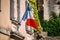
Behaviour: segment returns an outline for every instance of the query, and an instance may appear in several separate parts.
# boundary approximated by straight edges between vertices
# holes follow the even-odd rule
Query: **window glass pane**
[[[17,12],[18,16],[17,14],[18,18],[17,16],[18,22],[20,22],[20,0],[17,0]]]
[[[10,0],[10,19],[13,20],[14,18],[14,0]]]

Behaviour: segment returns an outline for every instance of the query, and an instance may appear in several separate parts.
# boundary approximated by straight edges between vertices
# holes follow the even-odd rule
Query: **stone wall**
[[[60,37],[47,37],[46,38],[42,38],[39,40],[60,40]]]

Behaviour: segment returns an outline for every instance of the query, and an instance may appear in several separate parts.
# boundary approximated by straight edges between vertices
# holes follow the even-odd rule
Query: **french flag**
[[[28,26],[33,27],[35,29],[39,28],[38,27],[35,20],[33,16],[33,10],[34,9],[30,8],[29,4],[26,8],[26,10],[22,18],[23,21],[25,21],[25,25]]]

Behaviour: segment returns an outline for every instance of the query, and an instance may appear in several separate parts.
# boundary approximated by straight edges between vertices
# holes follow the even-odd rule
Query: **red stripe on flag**
[[[33,19],[27,19],[26,24],[27,26],[31,26],[36,29],[38,28],[38,27],[35,20]]]

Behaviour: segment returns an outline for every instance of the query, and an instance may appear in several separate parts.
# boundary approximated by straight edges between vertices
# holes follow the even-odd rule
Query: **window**
[[[0,1],[0,13],[1,11],[1,0]]]
[[[20,22],[20,0],[16,0],[17,2],[17,7],[15,7],[15,0],[10,0],[10,18],[11,20],[15,20],[15,17],[14,8],[17,8],[17,14],[16,17],[17,15],[17,20],[16,21]]]
[[[13,29],[15,29],[17,32],[20,24],[20,0],[10,0],[10,19],[13,25]],[[15,10],[17,11],[17,15],[15,15]],[[15,5],[15,4],[17,4]],[[17,6],[16,6],[17,5]],[[15,9],[16,8],[16,9]],[[17,17],[16,17],[17,16]],[[16,27],[15,26],[16,26]]]
[[[17,19],[20,24],[20,0],[17,0],[17,17],[18,15]]]
[[[14,20],[14,0],[10,0],[10,19],[13,20]]]

